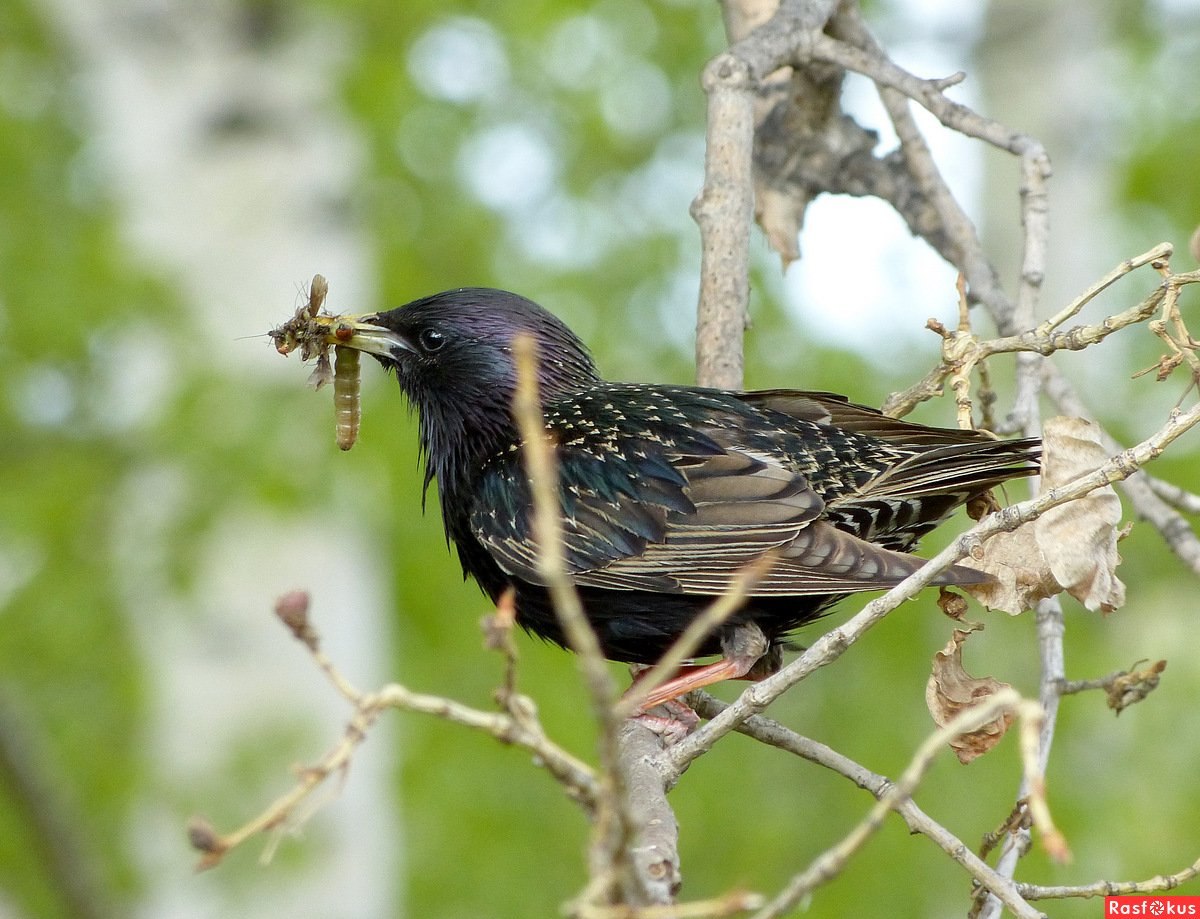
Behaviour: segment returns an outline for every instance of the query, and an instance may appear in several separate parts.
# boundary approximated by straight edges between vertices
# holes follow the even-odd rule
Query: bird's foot
[[[781,651],[778,645],[770,642],[759,626],[753,623],[739,623],[729,629],[722,641],[723,657],[712,663],[701,665],[684,665],[674,677],[650,692],[640,705],[640,711],[645,712],[657,705],[674,700],[688,692],[725,680],[736,679],[760,680],[778,670],[781,663]]]
[[[657,706],[655,712],[643,712],[633,716],[630,720],[642,725],[660,737],[664,746],[671,746],[688,736],[700,724],[700,718],[694,710],[681,700],[676,698],[664,702]]]

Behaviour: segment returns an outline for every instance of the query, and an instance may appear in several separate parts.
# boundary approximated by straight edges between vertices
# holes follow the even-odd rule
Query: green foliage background
[[[247,902],[264,872],[306,872],[322,857],[321,816],[265,870],[243,851],[201,880],[191,874],[183,822],[198,805],[229,825],[267,799],[238,790],[245,775],[279,779],[293,756],[316,755],[328,736],[282,712],[277,736],[231,757],[227,774],[208,777],[199,802],[163,778],[142,741],[153,684],[130,619],[138,592],[117,578],[127,553],[182,593],[196,586],[196,553],[226,516],[248,507],[349,519],[395,563],[391,590],[401,611],[389,638],[397,678],[486,707],[502,664],[480,649],[478,618],[487,610],[474,586],[461,584],[434,514],[421,519],[412,424],[388,385],[368,389],[367,420],[376,433],[350,456],[334,456],[325,415],[296,379],[287,385],[215,372],[195,347],[198,309],[162,268],[131,253],[122,230],[118,192],[79,174],[88,140],[76,60],[43,6],[16,0],[0,7],[0,917],[145,914],[150,883],[202,900],[215,885]],[[699,184],[704,104],[697,75],[724,38],[716,5],[603,0],[599,3],[245,2],[240,12],[270,39],[317,18],[349,36],[353,49],[338,91],[370,154],[354,198],[342,204],[376,247],[380,304],[396,304],[437,289],[480,283],[519,290],[555,308],[590,342],[611,377],[687,381],[698,236],[685,210]],[[1050,778],[1053,807],[1076,852],[1076,864],[1049,866],[1036,851],[1024,876],[1065,884],[1177,871],[1197,856],[1195,586],[1154,533],[1140,527],[1123,546],[1130,606],[1107,620],[1072,609],[1066,643],[1074,677],[1093,676],[1157,656],[1170,660],[1163,686],[1149,701],[1115,721],[1096,696],[1064,702]],[[396,841],[394,913],[421,917],[552,915],[580,885],[586,825],[527,756],[441,723],[403,715],[386,741],[403,833]],[[770,892],[842,834],[871,803],[842,779],[735,737],[694,766],[675,792],[689,897],[716,895],[735,885]],[[1196,30],[1171,32],[1149,5],[1119,5],[1137,27],[1113,33],[1128,111],[1112,113],[1120,238],[1098,240],[1107,267],[1165,237],[1183,244],[1200,214],[1200,109],[1193,88],[1162,103]],[[928,728],[922,693],[931,656],[950,628],[926,598],[896,613],[835,666],[810,679],[772,714],[881,772],[896,775]],[[805,344],[811,336],[782,301],[775,262],[761,251],[747,382],[850,392],[877,403],[936,359],[933,346],[899,356],[880,341],[869,352]],[[964,874],[895,821],[812,903],[815,914],[959,915],[968,892]],[[578,244],[555,258],[528,244],[530,224],[555,215],[519,207],[490,209],[454,168],[460,151],[490,129],[517,122],[538,133],[554,153],[558,217]],[[487,24],[508,54],[509,82],[501,95],[459,103],[431,97],[416,81],[407,54],[429,29],[456,16]],[[945,756],[917,800],[970,843],[1006,816],[1018,780],[1014,743],[964,769]],[[590,755],[590,727],[569,656],[523,640],[522,687],[536,698],[551,732]],[[967,667],[1037,689],[1033,621],[989,615]],[[160,405],[141,413],[121,412],[123,341],[159,341],[170,368]],[[1123,394],[1104,405],[1105,421],[1131,439],[1153,428],[1137,411],[1151,384],[1121,381],[1155,358],[1152,344],[1097,372]],[[149,877],[136,843],[140,808],[152,799],[178,814],[174,878]],[[171,469],[174,497],[151,531],[120,532],[122,497]],[[554,42],[567,42],[572,22],[600,30],[614,59],[555,73]],[[605,114],[614,97],[635,109],[649,88],[612,82],[651,70],[668,103],[638,129],[620,129]],[[1155,471],[1190,489],[1200,489],[1194,444],[1186,440]],[[1056,905],[1055,916],[1098,916],[1091,903]],[[937,422],[949,417],[944,405],[921,416]]]

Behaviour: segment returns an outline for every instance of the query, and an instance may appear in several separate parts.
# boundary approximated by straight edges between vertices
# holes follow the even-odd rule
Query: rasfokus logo
[[[1126,896],[1110,896],[1105,898],[1104,917],[1200,917],[1200,896],[1130,895]]]

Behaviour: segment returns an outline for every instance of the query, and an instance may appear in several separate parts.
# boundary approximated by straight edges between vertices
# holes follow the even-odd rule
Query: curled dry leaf
[[[800,257],[798,239],[808,202],[807,198],[799,199],[788,192],[759,183],[755,196],[758,222],[767,237],[770,247],[779,254],[784,270]]]
[[[947,617],[957,621],[963,621],[968,608],[967,601],[960,595],[942,586],[939,590],[937,605]]]
[[[986,543],[982,559],[965,559],[961,564],[992,574],[994,582],[962,588],[986,606],[1014,614],[1032,608],[1037,601],[1066,590],[1090,610],[1109,613],[1124,604],[1125,587],[1114,572],[1121,559],[1117,551],[1121,511],[1120,500],[1111,486],[1105,486],[1083,497],[1047,511],[1044,515],[1010,533],[1000,534]],[[1045,422],[1040,490],[1044,492],[1094,470],[1108,458],[1095,426],[1080,418],[1056,417]]]
[[[1007,684],[991,677],[977,678],[968,674],[962,664],[962,645],[970,634],[982,628],[982,624],[970,623],[963,629],[955,629],[950,640],[944,648],[935,654],[932,670],[926,689],[927,706],[936,724],[941,728],[961,712],[977,704],[999,691],[1010,688]],[[1005,734],[1014,719],[1012,713],[1007,712],[980,728],[953,740],[949,743],[961,763],[966,764],[993,748]]]
[[[1119,498],[1112,486],[1105,486],[1080,499],[1052,509],[1036,522],[1034,528],[1038,543],[1056,580],[1089,610],[1109,613],[1124,604],[1125,586],[1114,574],[1120,558],[1117,548],[1118,529],[1122,512]],[[1052,435],[1053,449],[1046,451],[1043,461],[1043,489],[1063,484],[1098,467],[1107,459],[1107,453],[1099,441],[1098,428],[1083,419],[1058,417],[1047,422],[1046,431]]]
[[[1161,674],[1165,670],[1167,661],[1159,660],[1140,670],[1135,666],[1131,671],[1117,676],[1106,691],[1107,704],[1118,715],[1127,707],[1140,701],[1158,686]]]

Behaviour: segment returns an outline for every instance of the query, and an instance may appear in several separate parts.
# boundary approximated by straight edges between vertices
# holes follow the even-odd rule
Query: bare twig
[[[358,747],[363,743],[382,711],[393,708],[430,715],[489,734],[504,743],[524,747],[564,788],[568,794],[590,811],[596,806],[598,780],[594,770],[548,738],[537,719],[533,700],[515,695],[509,700],[510,713],[484,712],[444,697],[416,693],[398,684],[389,684],[372,693],[363,693],[354,688],[335,665],[319,650],[319,642],[306,614],[302,642],[340,695],[355,707],[342,738],[314,764],[299,771],[296,784],[249,821],[227,834],[219,834],[204,818],[195,818],[188,829],[193,846],[203,853],[197,867],[204,870],[219,864],[226,854],[254,836],[267,831],[279,832],[300,825],[311,813],[301,808],[310,803],[313,794],[331,777],[344,775]]]
[[[1082,293],[1056,314],[1039,324],[1036,329],[1036,334],[1043,337],[1079,313],[1088,303],[1118,280],[1140,267],[1160,262],[1171,257],[1174,250],[1170,243],[1163,242],[1142,254],[1126,260],[1091,285]]]
[[[1172,890],[1200,875],[1200,858],[1185,869],[1170,875],[1159,875],[1143,881],[1116,882],[1110,881],[1099,881],[1093,884],[1074,886],[1048,886],[1018,883],[1017,888],[1021,895],[1028,900],[1082,898],[1143,894]]]
[[[615,736],[616,722],[613,710],[617,692],[595,633],[588,622],[573,583],[567,575],[564,558],[561,507],[557,490],[558,474],[556,457],[544,429],[537,384],[537,363],[536,346],[529,336],[521,335],[513,342],[513,351],[517,372],[517,382],[513,410],[523,442],[522,446],[531,486],[538,573],[543,579],[570,645],[576,653],[590,693],[594,713],[607,734]]]
[[[1173,484],[1152,476],[1146,475],[1144,479],[1154,495],[1171,506],[1185,513],[1194,514],[1200,514],[1200,495],[1185,490]]]
[[[743,362],[742,334],[748,318],[750,228],[753,215],[752,172],[754,80],[745,63],[729,52],[717,57],[706,67],[702,81],[708,100],[704,187],[692,206],[692,214],[700,228],[702,244],[700,293],[697,314],[696,364],[698,381],[703,385],[732,389],[742,388]]]
[[[985,890],[995,893],[1015,915],[1029,919],[1040,914],[1029,908],[1010,879],[1001,877],[961,840],[919,808],[912,798],[896,800],[894,809],[910,831],[928,838],[961,867]],[[782,749],[843,776],[879,800],[893,787],[892,782],[824,744],[798,734],[773,720],[756,714],[737,727],[738,731],[763,743]],[[726,704],[701,691],[689,694],[689,700],[697,712],[707,718],[714,718],[727,708]]]
[[[1014,806],[1010,812],[996,829],[984,834],[979,851],[979,856],[984,859],[1001,842],[1010,835],[1028,827],[1030,818],[1027,800],[1021,799]],[[985,889],[981,889],[981,897],[989,892]]]
[[[1170,244],[1163,243],[1142,255],[1124,262],[1106,277],[1112,279],[1097,284],[1053,318],[1033,329],[988,340],[979,340],[963,322],[955,332],[949,332],[939,326],[930,325],[943,339],[943,353],[941,363],[915,385],[904,391],[889,395],[882,408],[889,415],[902,416],[918,403],[940,393],[942,382],[952,376],[960,378],[992,356],[1007,353],[1033,353],[1046,356],[1062,350],[1078,351],[1099,343],[1115,332],[1148,319],[1159,310],[1174,284],[1161,283],[1136,305],[1093,324],[1059,332],[1055,330],[1102,289],[1133,268],[1147,264],[1159,264],[1170,252]],[[1172,276],[1181,284],[1194,283],[1196,273]]]
[[[1166,660],[1158,660],[1141,669],[1135,664],[1129,671],[1121,670],[1102,678],[1076,681],[1061,680],[1058,685],[1058,690],[1061,695],[1073,694],[1095,689],[1104,689],[1108,706],[1118,714],[1130,705],[1142,700],[1158,686],[1160,677],[1166,666]]]
[[[1022,725],[1035,724],[1033,734],[1036,739],[1036,725],[1041,720],[1041,709],[1037,704],[1024,699],[1014,690],[1010,688],[995,693],[985,701],[960,713],[922,742],[905,772],[879,799],[868,815],[837,844],[823,852],[806,870],[795,877],[780,894],[755,915],[754,919],[772,919],[782,915],[815,889],[838,875],[848,861],[881,826],[889,813],[910,798],[936,757],[950,741],[983,725],[1008,712],[1020,714]],[[1058,838],[1042,799],[1035,815],[1035,821],[1039,821],[1051,846],[1058,846]],[[1027,781],[1036,788],[1042,784],[1041,775],[1029,771],[1036,766],[1032,757],[1024,756]],[[1025,908],[1017,915],[1038,916],[1037,911]]]
[[[380,714],[389,707],[428,714],[490,734],[500,740],[522,746],[535,753],[539,761],[581,801],[590,802],[595,796],[596,781],[592,769],[550,741],[541,731],[531,731],[508,715],[479,711],[446,698],[415,693],[398,684],[390,684],[373,693],[362,695],[342,738],[313,765],[300,770],[296,785],[274,801],[257,816],[229,834],[213,834],[206,844],[198,869],[214,867],[228,852],[259,833],[295,828],[303,819],[297,819],[299,807],[332,776],[343,774]]]
[[[566,573],[556,457],[544,427],[538,390],[536,344],[530,336],[521,335],[512,343],[517,379],[513,405],[531,488],[538,573],[544,581],[555,612],[577,660],[588,689],[594,715],[599,726],[598,746],[601,768],[589,860],[589,882],[577,904],[620,902],[617,887],[630,880],[621,866],[633,826],[622,784],[624,774],[620,767],[618,742],[620,722],[615,710],[617,691],[596,635],[586,617],[575,586]]]

